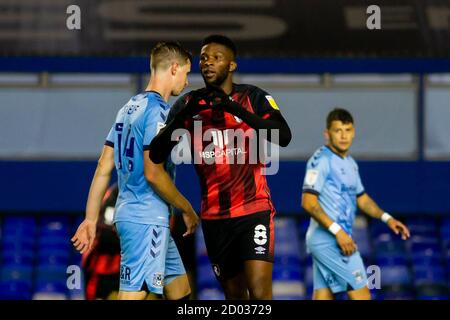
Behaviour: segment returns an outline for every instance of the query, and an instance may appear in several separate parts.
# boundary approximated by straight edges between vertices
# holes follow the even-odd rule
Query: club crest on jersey
[[[152,283],[154,287],[161,288],[163,287],[164,277],[165,276],[161,273],[155,273],[154,272],[153,279]]]
[[[363,276],[361,270],[358,269],[358,270],[353,271],[352,273],[354,277],[356,282],[359,283],[362,281],[363,281]]]
[[[213,264],[213,266],[212,264],[213,270],[216,276],[219,277],[220,275],[220,269],[218,265],[217,264]]]

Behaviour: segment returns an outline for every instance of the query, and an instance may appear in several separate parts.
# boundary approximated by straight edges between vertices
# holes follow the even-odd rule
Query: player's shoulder
[[[331,152],[328,147],[325,146],[321,146],[323,147],[318,148],[309,159],[308,161],[308,165],[312,167],[317,167],[319,164],[326,165],[329,163],[331,156]]]
[[[236,92],[241,93],[245,93],[248,95],[268,95],[267,91],[266,91],[261,88],[254,85],[248,84],[239,84],[233,83],[233,90]]]
[[[170,106],[163,98],[158,92],[152,91],[147,91],[149,92],[142,93],[136,96],[138,98],[136,99],[141,99],[147,103],[147,108],[150,109],[155,109],[159,110],[160,109],[165,110],[169,109]]]
[[[356,161],[352,156],[348,155],[347,157],[350,163],[357,169],[358,169],[358,165]]]

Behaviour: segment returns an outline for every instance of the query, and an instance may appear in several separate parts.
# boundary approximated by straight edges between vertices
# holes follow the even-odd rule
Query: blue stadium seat
[[[306,290],[305,285],[302,281],[298,280],[294,281],[291,280],[287,281],[279,281],[277,280],[273,282],[273,300],[306,300]]]
[[[0,300],[30,300],[31,296],[32,285],[30,281],[16,280],[10,280],[6,281],[2,280],[0,282]]]
[[[424,235],[433,235],[438,233],[438,228],[437,221],[434,219],[429,217],[425,218],[418,217],[416,218],[411,218],[407,219],[406,223],[411,232],[411,234]]]
[[[357,231],[353,233],[353,238],[356,243],[358,247],[358,250],[363,257],[370,257],[372,254],[372,250],[367,232],[361,231]]]
[[[312,297],[313,285],[313,269],[311,265],[310,265],[306,267],[304,274],[305,274],[304,278],[304,282],[306,286],[307,291],[307,295],[308,297]]]
[[[204,240],[204,236],[202,230],[201,232],[201,228],[198,228],[195,234],[195,239],[196,255],[199,256],[207,256],[207,252]]]
[[[4,235],[1,240],[1,246],[2,250],[20,250],[18,251],[27,250],[34,250],[35,246],[35,238],[32,236],[20,236]]]
[[[63,300],[67,299],[67,295],[68,291],[65,281],[52,281],[50,282],[38,281],[36,285],[36,289],[32,297],[33,300]]]
[[[305,239],[307,230],[309,226],[310,220],[311,219],[305,218],[300,218],[298,222],[298,230],[299,236],[301,239]]]
[[[198,291],[197,296],[198,300],[224,300],[225,298],[224,294],[222,290],[218,288],[205,288]]]
[[[31,283],[32,279],[33,272],[33,268],[29,266],[23,266],[20,265],[16,266],[3,266],[0,271],[0,280],[7,281],[25,281]]]
[[[39,265],[46,265],[44,264],[53,265],[65,265],[65,266],[69,265],[70,258],[71,252],[67,250],[56,250],[40,249],[37,255],[37,261]]]
[[[412,257],[412,264],[414,267],[418,267],[437,266],[442,266],[442,261],[443,263],[442,256],[439,254],[426,255],[418,253],[420,254],[413,254]]]
[[[386,285],[390,286],[395,285],[407,285],[411,283],[412,279],[410,271],[406,265],[400,265],[396,266],[392,265],[393,266],[380,266],[381,270],[381,286],[383,287]]]
[[[301,272],[300,266],[296,265],[292,266],[279,266],[275,265],[274,267],[273,274],[273,280],[276,281],[292,281],[297,280],[295,281],[300,281],[304,278],[303,272]]]
[[[294,218],[279,218],[275,220],[275,240],[276,242],[281,241],[281,242],[286,241],[294,241],[292,240],[298,241],[299,237],[298,230],[296,227],[296,222]]]
[[[206,265],[210,266],[211,265],[209,257],[206,255],[200,255],[202,256],[197,256],[197,260],[196,258],[197,264],[198,266],[202,265]]]
[[[303,273],[301,272],[300,265],[288,265],[282,266],[275,264],[273,274],[273,295],[274,299],[279,300],[301,300],[305,299],[306,293],[305,285],[303,281],[304,277]]]
[[[394,286],[382,286],[382,290],[375,290],[376,294],[376,299],[379,300],[413,300],[415,297],[414,291],[410,285],[396,285]]]
[[[393,267],[400,266],[405,267],[408,265],[408,261],[405,255],[399,254],[395,254],[389,253],[391,254],[386,254],[377,256],[375,260],[375,264],[376,264],[382,268],[395,266]]]
[[[417,299],[422,300],[448,300],[449,298],[449,292],[448,288],[444,285],[423,285],[416,288],[417,292]]]
[[[218,287],[219,285],[218,281],[216,279],[211,266],[208,264],[204,264],[206,265],[198,265],[197,268],[197,287],[199,288]]]
[[[391,231],[387,228],[386,224],[378,220],[374,220],[373,222],[372,220],[369,226],[369,230],[372,238],[376,238],[377,237],[381,234],[385,234],[390,232]]]
[[[279,256],[286,255],[295,256],[300,258],[300,254],[301,250],[299,241],[279,241],[281,242],[276,242],[275,247],[276,254],[281,255]]]
[[[301,260],[300,255],[282,255],[278,254],[275,250],[274,263],[274,267],[280,266],[278,267],[283,267],[288,266],[286,267],[292,266],[296,266],[294,267],[300,268],[301,264]]]
[[[35,267],[36,275],[36,283],[51,283],[60,281],[65,283],[67,279],[68,274],[67,273],[67,265],[58,265],[46,264],[42,264]]]
[[[30,250],[21,250],[23,251],[15,250],[2,250],[1,255],[1,262],[3,266],[19,265],[24,266],[32,266],[34,262],[34,252]]]
[[[377,239],[374,242],[374,246],[375,248],[374,253],[376,257],[388,255],[396,255],[403,256],[407,255],[407,251],[405,246],[403,242],[392,240],[394,241],[381,241]]]
[[[416,286],[423,285],[438,285],[447,282],[447,278],[445,272],[443,268],[438,266],[425,266],[421,267],[413,268],[414,276],[414,281]]]
[[[36,227],[36,221],[35,217],[25,216],[7,216],[3,218],[2,223],[3,229],[10,229],[8,228],[17,229],[32,229]]]
[[[70,252],[72,248],[67,238],[50,238],[44,239],[46,238],[40,238],[38,244],[38,248],[41,252],[41,250],[58,251],[66,251]]]

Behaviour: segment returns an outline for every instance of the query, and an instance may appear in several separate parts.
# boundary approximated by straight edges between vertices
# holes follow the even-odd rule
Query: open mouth
[[[209,78],[213,77],[216,73],[213,71],[209,70],[205,70],[203,73],[204,76],[208,78]]]

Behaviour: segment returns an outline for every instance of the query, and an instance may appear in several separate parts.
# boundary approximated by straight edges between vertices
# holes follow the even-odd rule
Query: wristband
[[[342,229],[339,224],[338,224],[335,222],[333,222],[328,229],[333,235],[335,235]]]
[[[392,216],[386,212],[385,211],[381,217],[381,220],[385,223],[387,223],[390,218],[391,220]]]

